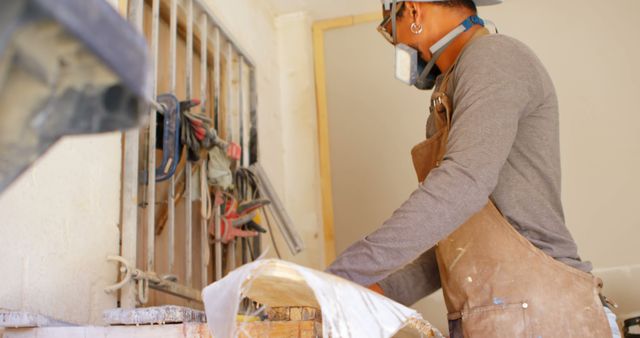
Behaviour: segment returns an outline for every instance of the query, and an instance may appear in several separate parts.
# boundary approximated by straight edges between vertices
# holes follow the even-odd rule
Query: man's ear
[[[415,2],[407,1],[409,2],[405,2],[405,7],[404,11],[406,12],[402,13],[410,18],[410,22],[421,22],[424,10],[423,9],[419,2]]]

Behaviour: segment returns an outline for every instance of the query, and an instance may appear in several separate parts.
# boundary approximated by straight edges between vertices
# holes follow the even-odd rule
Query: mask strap
[[[475,25],[479,25],[484,26],[485,24],[483,20],[476,15],[472,15],[464,21],[457,27],[446,35],[432,46],[430,50],[433,55],[437,51],[445,47],[449,42],[453,41],[456,37],[472,28]]]
[[[435,63],[446,49],[453,41],[454,40],[451,40],[448,42],[440,49],[433,54],[431,59],[417,79],[416,82],[417,83],[419,87],[425,87],[422,85],[426,82],[429,75],[431,71],[435,65]]]
[[[397,2],[396,0],[392,0],[391,13],[392,33],[392,37],[394,45],[395,44],[397,39],[396,38],[396,20],[397,12],[396,14],[397,8]]]
[[[431,59],[423,71],[420,75],[417,80],[418,83],[423,82],[426,80],[434,65],[437,60],[450,44],[454,41],[456,37],[472,28],[475,25],[479,25],[484,26],[484,21],[476,15],[472,15],[464,21],[458,26],[433,45],[430,49],[432,55]]]

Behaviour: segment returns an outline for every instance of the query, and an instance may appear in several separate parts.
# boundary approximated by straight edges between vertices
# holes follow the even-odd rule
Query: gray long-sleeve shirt
[[[446,237],[471,216],[482,208],[490,197],[515,229],[544,252],[558,260],[586,272],[591,270],[590,263],[581,261],[574,241],[565,225],[561,198],[561,175],[559,141],[559,122],[557,97],[551,80],[543,65],[533,52],[521,42],[503,35],[492,35],[479,38],[464,49],[453,72],[448,94],[452,99],[454,111],[447,152],[440,166],[432,170],[426,179],[380,228],[351,246],[337,258],[327,271],[366,286],[379,282],[387,296],[409,306],[441,287],[433,248],[437,242]],[[435,132],[431,116],[427,123],[427,138]]]

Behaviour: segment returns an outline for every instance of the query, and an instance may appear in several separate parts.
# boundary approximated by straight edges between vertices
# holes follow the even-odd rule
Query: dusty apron
[[[463,224],[448,237],[437,244],[436,252],[442,287],[450,321],[455,324],[451,337],[572,337],[611,337],[611,331],[599,295],[601,281],[592,275],[576,269],[554,259],[537,248],[515,230],[502,215],[490,199],[486,206]],[[419,181],[423,182],[432,169],[439,166],[445,154],[453,115],[450,98],[446,94],[449,78],[454,65],[444,76],[442,83],[433,93],[430,108],[436,131],[433,135],[412,149],[413,162]],[[489,32],[482,28],[475,34],[474,39]]]

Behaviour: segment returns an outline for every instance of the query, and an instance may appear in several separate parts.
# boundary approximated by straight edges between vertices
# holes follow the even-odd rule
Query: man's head
[[[413,85],[419,89],[432,89],[439,74],[448,70],[455,61],[466,44],[477,34],[479,29],[484,25],[484,21],[477,16],[476,6],[499,4],[504,0],[415,0],[411,1],[397,0],[381,0],[383,4],[383,14],[385,18],[377,29],[388,41],[396,46],[396,78],[409,85]]]
[[[453,0],[449,1],[426,2],[410,1],[403,1],[396,4],[397,15],[396,16],[396,28],[395,41],[389,41],[395,44],[405,44],[419,51],[421,57],[427,61],[431,58],[430,47],[456,27],[469,16],[477,14],[476,6],[473,0]],[[389,37],[393,37],[392,26],[391,8],[387,9],[383,8],[383,15],[384,19],[379,30],[388,32]]]

